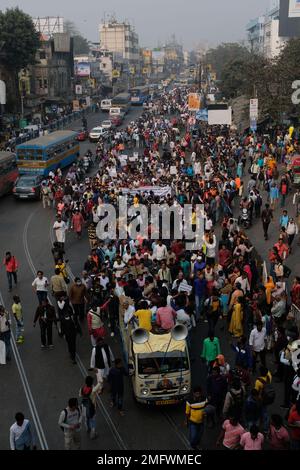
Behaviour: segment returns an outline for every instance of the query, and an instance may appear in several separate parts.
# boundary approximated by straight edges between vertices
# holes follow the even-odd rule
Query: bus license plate
[[[155,404],[159,406],[162,405],[169,405],[178,404],[179,402],[179,401],[175,399],[171,399],[169,400],[160,400],[155,402]]]

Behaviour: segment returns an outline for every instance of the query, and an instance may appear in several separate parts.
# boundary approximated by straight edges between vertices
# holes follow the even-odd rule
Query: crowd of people
[[[61,336],[65,336],[72,362],[76,364],[76,337],[87,327],[91,342],[90,374],[80,390],[81,409],[77,398],[71,398],[59,417],[59,424],[64,430],[66,449],[79,448],[82,408],[92,440],[97,436],[95,419],[97,394],[104,393],[106,380],[111,386],[111,403],[123,415],[124,377],[129,373],[109,345],[108,337],[118,335],[121,310],[125,327],[129,324],[151,331],[169,331],[177,324],[184,324],[188,331],[187,343],[192,361],[196,360],[199,336],[204,336],[201,354],[205,376],[203,383],[195,376],[192,383],[198,383],[186,405],[186,415],[191,447],[196,450],[201,444],[203,433],[213,432],[210,428],[222,428],[216,444],[228,449],[260,450],[266,444],[273,449],[300,449],[300,371],[293,359],[299,343],[298,312],[300,305],[300,277],[295,277],[291,287],[288,278],[292,272],[285,263],[292,251],[298,231],[297,218],[300,192],[296,191],[293,200],[296,214],[288,215],[287,198],[292,190],[292,174],[286,162],[288,157],[299,150],[293,133],[279,131],[273,139],[254,135],[241,136],[225,128],[208,126],[204,123],[195,127],[187,108],[187,90],[173,89],[152,102],[139,118],[123,129],[112,131],[109,139],[98,141],[96,152],[99,168],[95,175],[80,182],[71,167],[65,179],[59,169],[42,182],[42,199],[45,210],[54,207],[57,218],[53,226],[56,240],[53,246],[54,270],[49,281],[40,270],[33,282],[39,304],[34,319],[41,326],[41,347],[53,348],[52,325],[57,322]],[[186,250],[186,239],[163,239],[162,228],[153,227],[151,219],[147,221],[147,235],[119,239],[118,234],[121,227],[140,218],[142,205],[150,208],[152,204],[166,205],[182,211],[186,203],[192,206],[191,219],[182,221],[184,226],[189,224],[196,230],[196,207],[202,204],[204,217],[204,236],[196,251]],[[279,221],[278,240],[270,251],[267,270],[244,226],[245,219],[251,225],[257,223],[267,241],[279,199],[282,212]],[[66,240],[74,234],[79,240],[86,229],[91,247],[81,273],[71,282],[68,266]],[[107,203],[115,208],[117,215],[117,235],[99,239],[98,225],[107,215]],[[118,198],[125,195],[134,209],[127,221],[119,212]],[[20,309],[13,308],[20,319],[16,333],[18,342],[22,340]],[[8,274],[12,265],[9,253],[4,261]],[[53,307],[47,299],[51,292],[55,300]],[[279,409],[278,395],[283,394],[283,403]],[[283,385],[274,386],[274,376]],[[10,289],[13,274],[8,275]],[[176,229],[171,220],[171,234]],[[16,305],[21,300],[13,298]]]

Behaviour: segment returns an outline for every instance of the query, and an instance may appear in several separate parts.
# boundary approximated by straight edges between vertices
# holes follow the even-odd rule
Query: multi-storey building
[[[279,1],[277,0],[272,1],[272,6],[266,13],[266,14],[250,21],[246,28],[248,35],[249,46],[252,52],[258,53],[264,55],[267,59],[272,59],[279,55],[282,49],[287,42],[287,38],[281,37],[279,35]]]
[[[130,24],[126,22],[121,23],[116,21],[115,19],[111,19],[110,21],[102,23],[100,26],[100,43],[102,48],[111,52],[118,53],[122,54],[123,59],[124,59],[131,63],[135,63],[139,61],[139,47],[138,36],[135,32]]]

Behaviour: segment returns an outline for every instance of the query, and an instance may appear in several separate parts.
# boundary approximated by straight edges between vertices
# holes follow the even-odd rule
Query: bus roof
[[[121,93],[113,97],[112,100],[118,99],[121,98],[127,98],[131,95],[129,93],[125,92],[123,93]]]
[[[150,354],[156,352],[160,352],[165,353],[167,350],[168,352],[179,351],[184,352],[186,348],[186,340],[177,341],[172,338],[170,333],[163,334],[161,335],[149,333],[149,339],[146,343],[142,344],[133,343],[133,350],[135,354]]]
[[[57,131],[50,134],[30,140],[25,143],[21,144],[16,147],[18,151],[18,149],[25,149],[35,147],[40,147],[45,148],[54,144],[57,144],[66,140],[69,138],[73,137],[75,138],[77,134],[73,131]]]
[[[131,91],[136,90],[140,90],[149,89],[149,85],[143,85],[139,86],[136,86],[131,88]]]

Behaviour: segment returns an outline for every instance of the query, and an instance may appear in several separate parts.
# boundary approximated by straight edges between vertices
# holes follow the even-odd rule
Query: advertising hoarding
[[[280,0],[280,5],[279,28],[279,36],[281,37],[300,38],[300,0]]]
[[[79,77],[90,77],[91,68],[89,63],[87,62],[79,62],[75,64],[75,75]]]
[[[227,109],[214,109],[208,110],[208,124],[211,125],[231,125],[232,123],[232,108],[230,107]]]
[[[200,94],[196,93],[190,93],[188,96],[188,110],[191,111],[198,111],[200,108],[201,103],[200,98]]]

